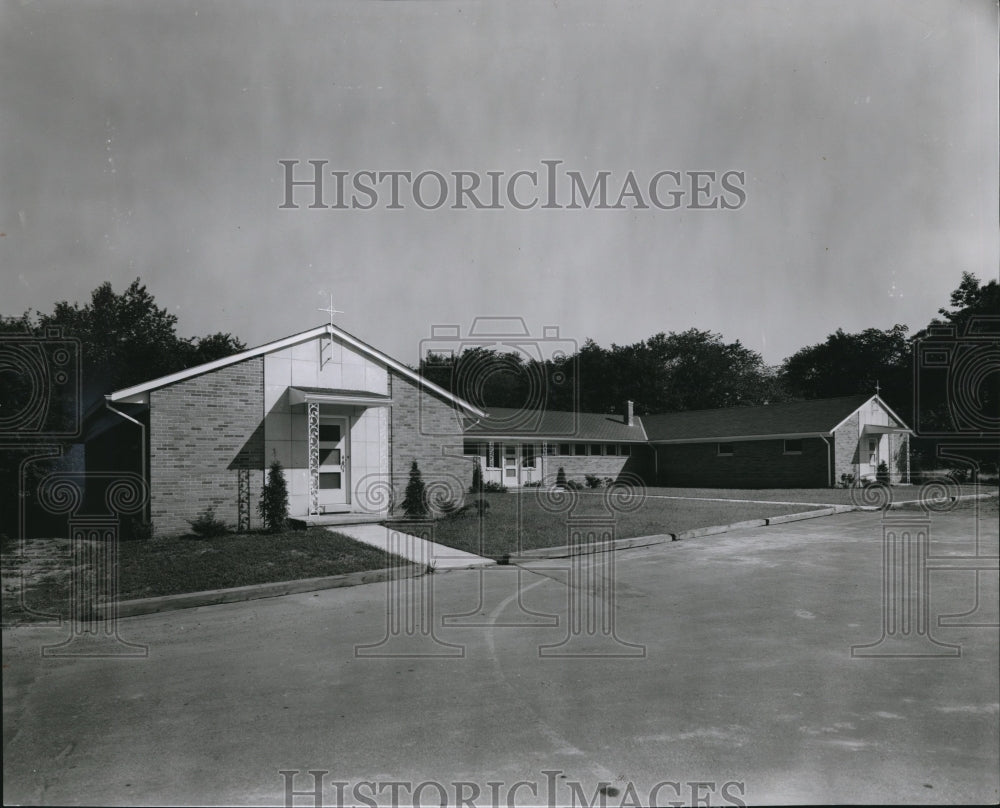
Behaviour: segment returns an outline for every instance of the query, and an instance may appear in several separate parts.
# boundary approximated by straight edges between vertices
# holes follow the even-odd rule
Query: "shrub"
[[[522,487],[527,488],[539,488],[542,484],[540,480],[536,480],[538,481],[533,481],[525,482]]]
[[[603,483],[602,479],[596,475],[588,474],[585,477],[586,484],[588,488],[592,489],[596,489],[601,487]]]
[[[411,464],[409,478],[402,507],[405,515],[409,517],[425,517],[428,511],[427,504],[426,489],[416,459]]]
[[[285,528],[288,520],[288,495],[287,486],[284,476],[282,464],[276,459],[270,464],[267,480],[262,490],[258,511],[266,530],[270,532],[279,532]]]
[[[567,484],[567,480],[565,472],[563,467],[559,467],[555,484],[556,488],[560,487],[565,488]]]
[[[888,465],[885,461],[881,461],[878,465],[876,473],[876,482],[886,485],[890,484],[890,473]]]
[[[854,473],[843,473],[840,477],[839,487],[844,489],[851,488],[854,484],[856,479]]]
[[[604,483],[606,487],[610,487],[615,484],[615,479],[611,477],[605,477],[604,479]]]
[[[564,487],[576,491],[582,490],[585,487],[579,481],[572,479],[566,482]]]
[[[210,507],[204,510],[195,520],[188,520],[195,535],[202,538],[209,538],[223,535],[228,532],[228,527],[224,520],[215,519],[214,508]]]
[[[484,484],[483,491],[490,493],[507,493],[508,489],[501,483],[489,481]]]
[[[474,462],[472,478],[472,483],[470,487],[469,492],[474,494],[483,492],[483,483],[482,470],[479,457],[477,457]]]

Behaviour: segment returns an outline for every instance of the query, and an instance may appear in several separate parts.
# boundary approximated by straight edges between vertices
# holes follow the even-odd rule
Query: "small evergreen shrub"
[[[208,538],[220,536],[229,532],[228,527],[224,520],[216,519],[214,512],[214,508],[210,507],[203,510],[196,520],[188,520],[194,534],[201,538]]]
[[[267,480],[262,490],[261,497],[258,507],[258,512],[266,530],[270,532],[278,532],[286,528],[288,517],[288,492],[282,465],[277,459],[270,464]]]
[[[890,484],[890,473],[888,465],[885,461],[881,461],[878,465],[876,473],[876,482],[886,485]]]
[[[404,513],[407,517],[425,517],[428,511],[426,489],[417,463],[415,459],[411,465],[409,477],[402,506]]]
[[[483,481],[482,470],[479,457],[477,457],[474,462],[472,478],[472,483],[468,492],[475,494],[483,492]]]
[[[559,467],[555,484],[556,488],[565,488],[567,485],[567,480],[564,468],[563,467]]]
[[[847,489],[852,487],[855,482],[855,475],[852,473],[844,473],[840,475],[839,487],[842,488]]]
[[[488,493],[507,493],[508,489],[501,483],[492,481],[484,482],[484,486],[483,490]]]

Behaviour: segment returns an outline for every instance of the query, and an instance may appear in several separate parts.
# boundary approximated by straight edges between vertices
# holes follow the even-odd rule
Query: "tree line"
[[[695,329],[678,332],[660,332],[640,342],[603,348],[589,338],[574,355],[558,360],[527,358],[521,354],[475,346],[455,356],[432,354],[421,358],[419,372],[434,383],[482,407],[520,407],[536,404],[558,411],[578,407],[584,412],[619,413],[625,401],[633,400],[637,414],[753,405],[877,392],[905,421],[914,422],[915,347],[922,341],[940,339],[942,349],[954,352],[975,318],[984,319],[996,340],[1000,301],[1000,286],[994,279],[984,284],[972,273],[965,273],[948,302],[924,328],[911,335],[908,326],[899,323],[885,330],[870,328],[851,334],[839,329],[820,343],[804,347],[775,366],[767,366],[761,355],[736,341],[727,342],[721,334]],[[947,431],[949,387],[929,372],[919,400],[924,423]],[[1000,371],[982,380],[977,393],[984,412],[1000,412]],[[935,337],[934,327],[950,327],[953,336]]]

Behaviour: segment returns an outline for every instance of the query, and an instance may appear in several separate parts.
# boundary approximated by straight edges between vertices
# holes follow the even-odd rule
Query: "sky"
[[[900,0],[712,2],[202,2],[5,0],[0,15],[0,314],[51,310],[57,300],[84,301],[105,280],[121,292],[137,275],[177,319],[181,337],[228,331],[254,346],[320,324],[332,292],[339,326],[404,362],[415,363],[438,325],[464,336],[476,317],[522,317],[531,337],[555,334],[572,347],[591,337],[604,347],[695,327],[738,340],[773,364],[835,331],[926,325],[968,270],[987,281],[999,272],[997,10],[995,2]],[[486,183],[490,172],[503,172],[503,209],[453,209],[454,192],[435,210],[402,192],[400,209],[390,208],[386,184],[372,209],[311,208],[312,190],[292,188],[296,208],[282,208],[287,190],[282,160],[298,160],[296,180],[311,177],[310,159],[353,180],[361,172],[468,172]],[[604,170],[613,201],[631,172],[648,206],[557,208],[514,208],[533,196],[524,176],[509,199],[504,185],[517,171],[545,172],[544,159],[590,183]],[[648,182],[661,171],[678,172],[683,185],[698,171],[742,177],[733,209],[693,209],[690,186],[675,210],[649,204]],[[334,176],[327,172],[322,202],[333,204]],[[438,185],[429,180],[423,194],[434,202]]]

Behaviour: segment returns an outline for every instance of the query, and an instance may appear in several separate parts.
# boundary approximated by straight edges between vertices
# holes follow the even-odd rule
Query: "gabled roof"
[[[484,412],[470,403],[425,379],[407,366],[334,325],[326,324],[233,355],[196,366],[113,392],[105,398],[112,402],[140,403],[148,401],[148,392],[249,359],[284,349],[323,336],[328,336],[354,348],[359,352],[407,377],[423,388],[451,402],[468,413],[481,417],[485,416]]]
[[[536,412],[514,408],[490,408],[487,417],[469,425],[464,432],[469,436],[546,440],[551,441],[594,441],[645,442],[647,437],[640,418],[634,417],[632,426],[627,426],[622,415],[543,410]]]
[[[783,403],[749,407],[737,407],[668,413],[643,416],[643,422],[651,442],[696,442],[705,440],[776,437],[828,436],[856,411],[874,398],[902,425],[902,421],[876,396],[860,394],[850,396]]]

